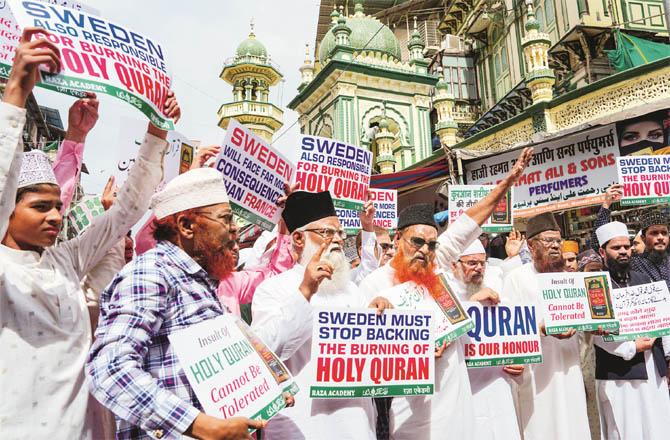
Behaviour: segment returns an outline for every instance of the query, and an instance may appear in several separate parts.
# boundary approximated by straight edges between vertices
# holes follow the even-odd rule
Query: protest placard
[[[119,188],[125,183],[130,169],[135,162],[140,146],[146,134],[147,126],[146,121],[122,116],[115,149],[110,153],[115,165],[111,173],[115,178],[115,183]],[[156,191],[161,191],[165,184],[189,168],[193,158],[193,148],[187,138],[182,134],[176,131],[169,131],[166,138],[169,145],[163,160],[163,179]],[[184,149],[190,149],[190,158],[188,152]]]
[[[473,206],[496,187],[493,185],[449,185],[448,192],[449,220],[450,224],[456,221],[469,208]],[[505,196],[500,199],[486,223],[482,226],[482,230],[486,232],[508,232],[512,230],[513,219],[512,214],[512,206],[513,202],[512,189],[510,189]]]
[[[629,156],[617,158],[617,167],[619,182],[623,188],[623,196],[620,202],[622,206],[657,204],[670,202],[670,155],[655,155],[651,156]]]
[[[542,363],[543,358],[541,348],[539,326],[534,305],[526,304],[512,304],[484,305],[478,302],[464,302],[464,306],[474,325],[463,339],[466,364],[468,368],[473,368],[519,364],[525,364]]]
[[[68,222],[75,232],[78,235],[88,228],[94,218],[106,212],[98,196],[85,196],[79,203],[72,207],[67,216]]]
[[[460,301],[451,288],[444,276],[440,274],[441,286],[440,291],[433,294],[424,287],[412,282],[407,282],[397,285],[390,289],[385,290],[379,295],[388,299],[397,309],[422,310],[429,310],[435,315],[435,344],[438,346],[456,339],[468,332],[475,325],[465,311]]]
[[[434,355],[433,314],[427,311],[387,310],[380,314],[374,309],[319,308],[315,309],[312,340],[312,364],[310,398],[343,398],[400,396],[433,394],[434,385]]]
[[[610,124],[539,144],[534,147],[534,154],[531,162],[515,185],[513,209],[515,217],[530,217],[540,213],[603,203],[605,190],[616,181],[616,158],[619,154],[619,144],[615,124]],[[509,151],[484,158],[467,161],[464,166],[467,183],[482,185],[495,184],[502,180],[512,168],[520,151]]]
[[[157,127],[167,130],[173,129],[173,122],[165,117],[162,109],[171,85],[171,81],[163,46],[154,39],[133,31],[126,27],[85,11],[67,8],[57,4],[49,4],[36,1],[8,0],[14,19],[20,28],[35,26],[43,28],[51,34],[47,38],[60,49],[63,70],[55,75],[43,71],[37,86],[58,92],[80,96],[82,92],[92,92],[110,95],[125,101],[140,110]],[[0,68],[0,76],[8,77],[12,64],[3,62]]]
[[[272,351],[252,333],[251,329],[239,318],[230,314],[222,316],[199,323],[178,331],[168,336],[190,385],[206,413],[217,418],[226,419],[237,416],[268,420],[285,407],[283,392],[297,393],[298,389],[289,371]]]
[[[233,211],[238,215],[248,221],[268,230],[272,230],[280,220],[281,210],[276,203],[279,198],[285,195],[284,184],[291,182],[295,169],[292,163],[284,156],[233,118],[229,124],[221,151],[216,160],[216,169],[222,172],[223,178]]]
[[[374,188],[369,188],[369,194],[375,208],[374,225],[392,232],[397,228],[397,190],[390,190]],[[355,234],[362,228],[359,215],[360,211],[346,208],[336,208],[336,213],[341,224],[348,234]]]
[[[618,334],[603,336],[605,341],[615,341],[632,340],[643,337],[648,337],[652,338],[670,335],[670,294],[667,284],[663,281],[646,284],[612,289],[612,300],[616,316],[620,323]]]
[[[619,327],[619,323],[615,316],[611,298],[611,282],[608,273],[604,272],[575,273],[561,272],[555,273],[542,273],[538,274],[539,297],[542,311],[545,319],[545,333],[550,334],[556,334],[565,332],[570,329],[574,329],[578,331],[595,331],[600,328],[610,331],[616,331]]]
[[[328,138],[308,135],[302,135],[300,145],[300,158],[296,167],[296,177],[295,181],[300,183],[301,190],[311,192],[330,191],[336,208],[344,208],[360,212],[366,199],[370,181],[372,153],[365,149]]]

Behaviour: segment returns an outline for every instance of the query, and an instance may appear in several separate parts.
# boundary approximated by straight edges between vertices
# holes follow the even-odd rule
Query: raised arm
[[[9,219],[15,207],[16,194],[21,163],[23,147],[21,136],[26,118],[25,104],[39,77],[38,67],[42,64],[47,64],[52,72],[58,72],[61,68],[60,52],[56,46],[49,42],[41,39],[30,41],[35,33],[48,33],[41,28],[25,28],[16,51],[11,73],[5,87],[0,106],[0,239],[4,237],[8,227]]]
[[[112,207],[102,215],[95,218],[89,228],[80,236],[61,245],[69,254],[75,268],[81,276],[97,263],[115,243],[121,239],[133,225],[137,223],[148,209],[151,197],[162,179],[162,163],[164,154],[168,145],[166,141],[167,132],[150,124],[146,135],[139,150],[137,158],[129,173],[126,181],[118,193],[116,201]],[[178,119],[179,115],[179,108],[173,95],[165,101],[166,115]]]

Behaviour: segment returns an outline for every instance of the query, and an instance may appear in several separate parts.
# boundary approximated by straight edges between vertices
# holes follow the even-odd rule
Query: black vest
[[[648,380],[646,369],[644,353],[637,353],[632,359],[627,361],[620,357],[609,353],[596,345],[595,349],[596,367],[595,378],[599,380]],[[654,362],[660,376],[665,377],[667,370],[667,365],[664,354],[661,338],[657,338],[654,343],[651,350]],[[640,272],[630,271],[629,278],[627,285],[619,285],[614,279],[612,281],[615,288],[645,284],[650,283],[651,279],[646,275]]]

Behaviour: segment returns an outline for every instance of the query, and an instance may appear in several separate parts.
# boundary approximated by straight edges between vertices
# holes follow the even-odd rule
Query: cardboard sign
[[[541,348],[539,326],[535,306],[526,304],[511,304],[483,305],[478,302],[465,302],[464,305],[474,325],[463,340],[467,368],[473,368],[519,364],[525,364],[542,363],[543,358]]]
[[[147,122],[136,119],[122,116],[116,147],[112,153],[116,165],[112,172],[115,178],[115,183],[119,188],[125,183],[130,169],[135,162],[139,149],[147,130]],[[169,145],[163,160],[163,179],[156,191],[162,190],[165,184],[183,172],[185,165],[184,159],[189,159],[184,156],[184,148],[194,149],[189,145],[190,141],[182,134],[176,131],[169,131],[166,139]],[[189,161],[193,161],[193,153],[191,152]],[[191,164],[187,163],[186,172]]]
[[[79,235],[86,230],[94,218],[104,213],[105,211],[103,206],[98,196],[90,197],[92,196],[85,196],[78,204],[71,208],[67,216],[68,222],[75,231],[77,235]]]
[[[295,395],[298,389],[289,371],[274,353],[252,333],[250,328],[239,318],[230,314],[226,314],[191,326],[168,336],[181,365],[193,390],[206,413],[217,418],[226,419],[237,416],[242,416],[254,419],[269,420],[286,406],[282,393],[286,391]]]
[[[295,168],[289,160],[259,137],[243,126],[237,120],[232,120],[227,130],[225,139],[216,163],[217,170],[221,171],[231,203],[234,212],[242,218],[267,230],[272,230],[280,220],[281,210],[276,203],[279,198],[285,195],[284,184],[291,182]]]
[[[545,333],[550,334],[563,333],[570,329],[574,329],[578,331],[596,331],[600,326],[603,330],[616,331],[619,327],[619,323],[615,316],[611,298],[611,283],[608,272],[573,273],[561,272],[563,273],[541,273],[537,275],[540,291],[540,301],[545,320]]]
[[[296,177],[295,181],[300,183],[301,190],[311,192],[330,191],[336,208],[344,208],[357,211],[361,210],[366,199],[370,181],[372,153],[365,149],[327,138],[302,134],[300,146],[300,158],[296,167]]]
[[[374,188],[369,188],[369,193],[375,207],[374,225],[392,232],[397,228],[397,190],[390,190]],[[360,221],[360,211],[346,208],[336,208],[336,212],[340,222],[345,229],[350,234],[356,234],[362,227]]]
[[[648,337],[652,338],[670,335],[670,294],[667,284],[663,281],[622,288],[612,289],[612,299],[615,313],[620,322],[619,334],[603,336],[604,341],[615,341],[632,340],[642,337]]]
[[[412,282],[403,283],[383,291],[380,295],[388,299],[397,309],[412,310],[422,310],[431,311],[435,317],[435,345],[440,347],[443,343],[453,341],[466,333],[475,325],[465,311],[460,301],[448,284],[444,276],[440,275],[442,289],[434,296],[424,287]]]
[[[403,396],[432,394],[434,386],[434,354],[432,314],[425,311],[387,310],[379,316],[375,309],[364,309],[323,308],[315,310],[312,341],[312,365],[310,398],[341,398]]]
[[[619,154],[619,144],[615,125],[611,124],[536,145],[531,162],[515,185],[513,209],[515,217],[531,217],[540,213],[591,205],[602,203],[606,189],[616,181],[616,158]],[[472,160],[465,164],[465,172],[467,183],[480,185],[497,184],[512,169],[520,151],[510,151],[481,159]]]
[[[448,187],[449,199],[449,213],[448,215],[450,224],[454,222],[470,208],[487,195],[495,188],[495,185],[451,185]],[[484,225],[482,225],[482,230],[486,232],[508,232],[512,230],[513,219],[512,212],[513,199],[512,196],[512,188],[507,193],[499,202],[494,209],[492,214]]]
[[[162,129],[170,130],[174,128],[173,122],[165,117],[162,109],[171,85],[171,81],[163,46],[155,40],[121,25],[83,11],[35,1],[7,0],[17,24],[22,28],[35,26],[43,28],[50,32],[48,39],[60,49],[63,70],[55,75],[43,71],[38,86],[59,92],[78,96],[87,91],[113,96],[127,102],[141,111],[153,124]],[[8,75],[11,65],[2,65],[3,75]]]
[[[619,181],[623,188],[623,196],[620,202],[622,206],[657,204],[670,202],[670,155],[656,155],[652,156],[629,156],[617,158],[617,166]]]

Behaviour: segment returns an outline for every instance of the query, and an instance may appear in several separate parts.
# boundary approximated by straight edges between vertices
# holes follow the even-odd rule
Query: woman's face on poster
[[[623,147],[643,141],[658,143],[662,145],[664,140],[663,126],[657,121],[648,120],[644,121],[640,121],[626,126],[621,135],[620,146]]]

